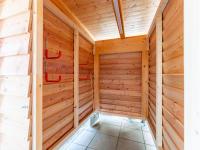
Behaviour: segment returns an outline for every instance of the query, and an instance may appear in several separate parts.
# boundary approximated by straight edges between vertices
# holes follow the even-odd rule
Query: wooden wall
[[[31,11],[32,1],[30,0],[4,0],[0,2],[0,150],[16,149],[17,150],[28,149],[31,144],[31,104],[32,97],[31,90],[31,84],[32,80],[31,75],[31,60],[32,56],[31,51],[31,33],[32,15]]]
[[[47,48],[49,52],[49,57],[57,56],[59,50],[61,53],[61,57],[57,59],[47,59],[44,54],[44,65],[43,96],[43,149],[47,149],[50,147],[73,128],[74,124],[73,117],[74,119],[74,97],[73,99],[74,91],[73,92],[74,86],[73,82],[74,78],[74,69],[73,65],[74,55],[73,47],[74,45],[73,41],[74,35],[73,29],[71,28],[63,22],[52,13],[48,9],[44,8],[44,53]],[[60,75],[62,79],[58,82],[48,82],[45,78],[45,72],[47,72],[49,80],[58,80]]]
[[[93,80],[94,76],[94,60],[93,49],[93,45],[82,36],[79,36],[79,122],[83,121],[87,116],[93,112],[94,88]]]
[[[141,95],[142,61],[142,53],[140,52],[136,52],[132,53],[128,53],[108,54],[104,54],[100,55],[100,108],[102,111],[116,113],[116,114],[133,116],[137,117],[141,116]]]
[[[183,0],[169,0],[169,1],[163,13],[163,149],[166,150],[183,150],[184,144],[184,75],[183,44]]]
[[[154,135],[155,138],[156,136],[156,27],[154,27],[154,29],[151,35],[150,34],[149,43],[149,92],[148,109],[148,120],[151,127],[152,131]]]

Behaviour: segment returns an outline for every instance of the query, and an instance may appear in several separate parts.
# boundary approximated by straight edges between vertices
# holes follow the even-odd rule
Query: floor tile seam
[[[146,142],[144,136],[143,130],[142,129],[142,134],[145,146],[145,150],[147,150],[146,147]]]
[[[97,134],[97,133],[96,131],[94,136],[91,140],[86,148],[86,149],[91,147],[89,147],[89,146]]]
[[[119,141],[120,134],[122,126],[122,121],[121,124],[118,136],[117,140],[116,149],[117,150]]]
[[[145,143],[137,141],[130,139],[122,137],[119,137],[119,139],[128,140],[133,142],[140,143],[145,145]]]

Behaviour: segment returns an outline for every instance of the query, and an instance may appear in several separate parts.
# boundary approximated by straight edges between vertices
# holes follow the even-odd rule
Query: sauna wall
[[[169,1],[163,13],[163,150],[183,150],[184,144],[184,75],[183,44],[183,0],[169,0]]]
[[[142,64],[142,53],[140,52],[135,52],[131,53],[124,53],[108,54],[104,54],[100,55],[99,61],[100,63],[99,68],[100,66],[100,82],[99,80],[100,87],[99,85],[100,91],[100,110],[105,112],[109,112],[122,115],[136,116],[141,116],[141,92]]]
[[[154,135],[155,138],[156,136],[156,27],[154,27],[153,31],[149,38],[149,85],[148,90],[149,88],[148,110],[148,118],[149,124],[151,127],[152,131]]]
[[[31,32],[32,16],[31,9],[32,2],[29,0],[4,0],[0,2],[0,148],[1,150],[16,149],[16,150],[29,149],[31,144],[31,104],[31,96],[32,98],[31,89],[31,60],[32,56],[31,51]]]
[[[61,138],[68,133],[73,128],[74,124],[74,97],[74,82],[73,84],[74,76],[74,52],[73,48],[74,40],[73,41],[74,36],[73,29],[72,29],[58,18],[52,13],[48,9],[44,8],[44,67],[43,65],[44,70],[43,89],[43,149],[49,149],[53,145]],[[61,53],[61,57],[54,59],[48,59],[45,54],[46,49],[48,52],[48,57],[54,57],[58,56],[59,50]],[[48,73],[48,80],[45,76],[46,73]],[[59,82],[59,75],[62,78]]]
[[[94,60],[93,49],[93,45],[82,36],[80,34],[79,39],[79,123],[81,122],[89,115],[93,112],[94,92]]]

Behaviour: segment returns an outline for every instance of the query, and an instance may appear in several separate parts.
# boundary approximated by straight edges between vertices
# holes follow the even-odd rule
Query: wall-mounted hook
[[[58,76],[60,77],[56,80],[51,80],[48,78],[48,74],[49,73],[45,72],[45,78],[46,82],[51,82],[56,83],[61,81],[61,75]]]
[[[45,55],[46,59],[57,59],[61,57],[61,51],[58,52],[58,56],[49,57],[48,54],[48,49],[45,49]]]

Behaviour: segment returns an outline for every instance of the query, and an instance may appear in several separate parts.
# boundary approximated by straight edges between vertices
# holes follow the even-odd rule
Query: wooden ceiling
[[[56,3],[61,2],[61,3],[67,5],[64,7],[68,7],[83,24],[91,33],[94,37],[95,41],[102,40],[118,38],[120,38],[120,37],[116,20],[113,8],[112,1],[113,0],[51,0]],[[125,35],[127,37],[147,34],[154,17],[155,14],[160,1],[161,0],[122,0],[122,11],[124,19],[124,23]]]

